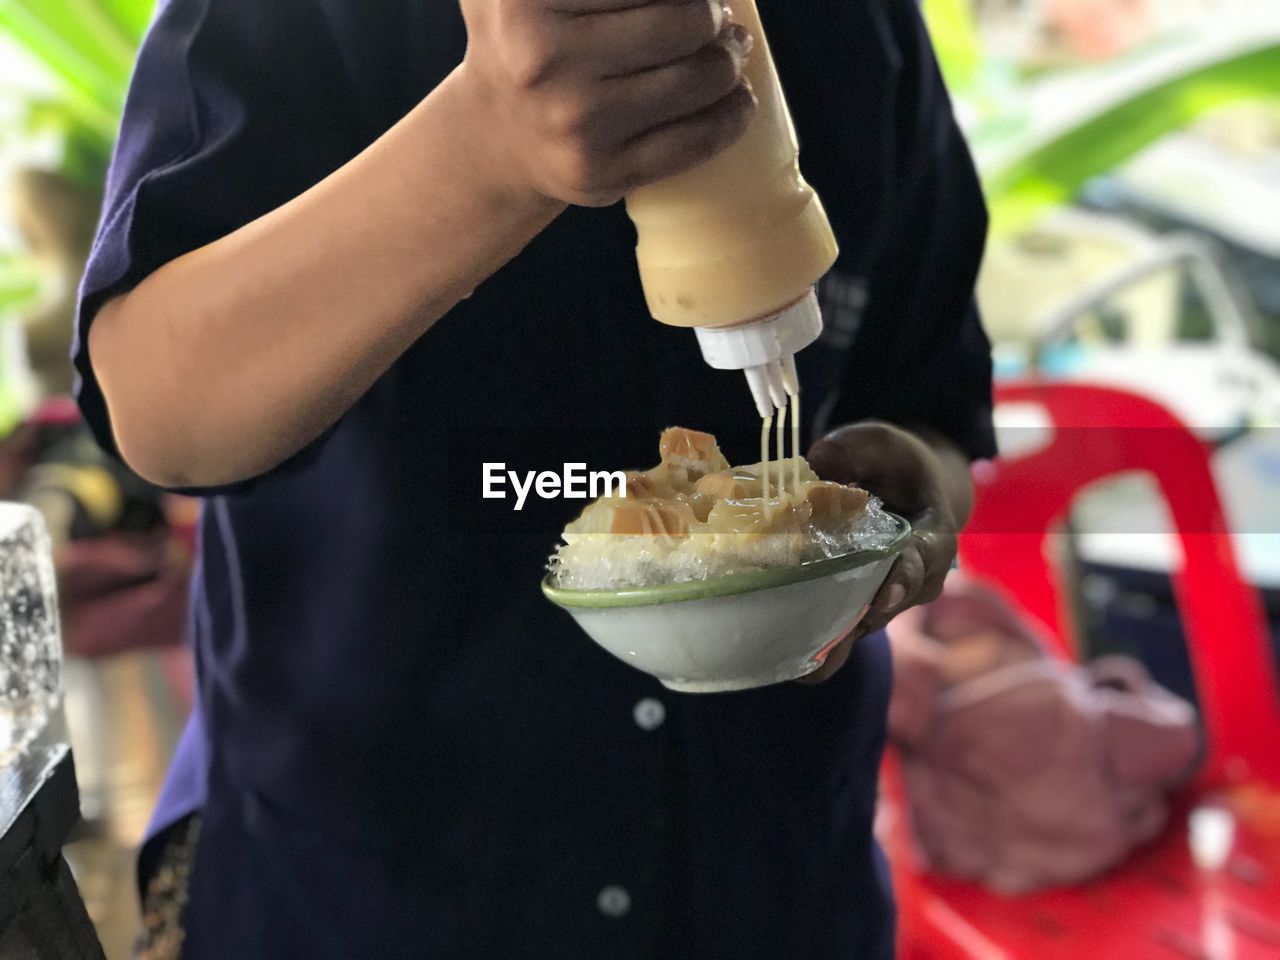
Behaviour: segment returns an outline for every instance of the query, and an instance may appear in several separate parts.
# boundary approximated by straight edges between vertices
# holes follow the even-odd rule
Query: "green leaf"
[[[153,0],[98,0],[104,14],[112,21],[120,32],[131,44],[135,48],[139,45],[150,23],[155,5]]]
[[[64,172],[86,185],[101,181],[114,142],[137,47],[151,14],[153,0],[0,0],[0,27],[44,68],[58,86],[57,124],[66,139]],[[29,111],[44,123],[54,111],[42,103]]]
[[[39,271],[29,259],[17,254],[0,254],[0,318],[9,316],[26,308],[38,298],[42,290],[42,283]]]
[[[0,28],[4,28],[67,90],[83,103],[92,103],[104,113],[115,115],[122,106],[132,68],[134,48],[93,0],[0,0]]]
[[[0,252],[0,326],[19,324],[21,314],[35,303],[43,293],[42,276],[32,261],[23,255],[10,252]],[[12,347],[21,340],[6,336],[7,328],[0,331],[0,439],[8,435],[28,414],[22,386],[23,378],[18,371],[27,365],[27,358],[12,351]]]
[[[939,63],[949,88],[959,92],[969,91],[975,84],[984,64],[975,21],[969,0],[924,0],[922,7]]]
[[[1172,71],[1154,80],[1134,85],[1124,94],[1067,129],[1008,154],[998,166],[984,166],[984,177],[995,232],[1005,233],[1023,228],[1047,208],[1072,201],[1087,180],[1118,166],[1165,135],[1182,128],[1207,112],[1240,101],[1280,96],[1280,39],[1254,43],[1250,48],[1229,53],[1214,62],[1197,62],[1182,72]]]
[[[61,96],[47,97],[33,97],[26,93],[0,88],[0,98],[17,98],[17,114],[0,127],[0,150],[9,149],[31,138],[52,132],[61,140],[63,156],[59,167],[64,174],[89,189],[101,189],[106,167],[110,159],[116,134],[116,121],[93,108],[85,109],[84,102]]]

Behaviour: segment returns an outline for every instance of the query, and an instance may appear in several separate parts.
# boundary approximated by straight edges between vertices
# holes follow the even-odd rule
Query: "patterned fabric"
[[[936,603],[907,612],[889,626],[896,682],[889,717],[890,735],[900,751],[913,828],[920,849],[933,871],[979,881],[1000,892],[1011,894],[1085,882],[1122,861],[1132,850],[1156,836],[1168,819],[1167,792],[1185,781],[1200,750],[1194,708],[1154,683],[1139,662],[1112,656],[1078,667],[1049,656],[1033,632],[996,594],[955,574]]]
[[[179,960],[185,933],[184,914],[188,899],[190,877],[200,825],[199,817],[194,815],[175,824],[163,837],[163,848],[154,872],[146,883],[143,905],[143,927],[135,947],[135,960]]]

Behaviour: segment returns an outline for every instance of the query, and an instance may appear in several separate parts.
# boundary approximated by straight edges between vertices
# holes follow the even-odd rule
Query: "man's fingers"
[[[921,602],[921,592],[927,577],[924,561],[914,543],[897,560],[872,601],[868,612],[855,629],[853,636],[858,638],[882,629],[900,613]]]
[[[898,557],[871,604],[871,615],[888,619],[915,602],[926,577],[926,564],[915,541]]]
[[[812,469],[821,479],[831,482],[846,484],[856,482],[856,471],[849,451],[847,447],[830,439],[823,438],[813,443],[807,455],[807,459]]]
[[[650,4],[577,20],[566,33],[577,47],[583,62],[596,64],[600,78],[615,77],[651,69],[680,61],[715,43],[726,27],[725,11],[719,2],[695,1],[689,2]]]
[[[922,594],[930,577],[926,570],[926,563],[917,544],[913,543],[896,561],[884,583],[877,592],[866,614],[846,639],[830,651],[822,666],[798,682],[813,684],[824,682],[837,672],[847,660],[853,645],[867,635],[883,629],[898,614],[924,600]]]
[[[687,4],[693,0],[548,0],[545,7],[553,12],[571,15],[585,15],[643,8],[669,9],[674,6]]]
[[[609,112],[613,117],[636,116],[639,104],[656,104],[661,106],[649,111],[650,127],[656,127],[684,120],[712,107],[734,93],[742,81],[744,56],[731,43],[724,45],[718,43],[706,47],[676,63],[609,80],[609,95],[612,105]],[[615,134],[620,134],[628,140],[636,131],[614,130]],[[608,128],[607,118],[602,118],[601,128]]]
[[[915,482],[911,471],[894,460],[894,452],[881,449],[883,444],[874,428],[867,426],[863,429],[869,436],[846,442],[842,437],[845,431],[838,431],[813,443],[807,457],[811,467],[821,479],[831,482],[856,485],[877,493],[890,508],[910,512],[918,508],[912,497],[909,501],[902,498],[905,484]]]
[[[956,552],[956,524],[941,480],[942,461],[922,440],[885,423],[861,423],[838,429],[811,446],[808,459],[817,475],[827,481],[859,485],[880,497],[888,509],[908,517],[913,527],[911,542],[895,562],[861,623],[854,629],[852,643],[887,626],[897,615],[939,597]],[[825,668],[813,675],[820,680],[829,674]]]
[[[693,115],[641,135],[625,150],[624,171],[622,187],[624,193],[646,182],[652,182],[684,172],[708,160],[738,140],[745,132],[755,112],[756,103],[753,93],[743,85],[737,85],[730,94],[711,106]]]
[[[846,484],[856,484],[877,494],[889,509],[910,516],[931,506],[933,491],[922,482],[928,478],[932,455],[924,444],[915,437],[886,424],[868,422],[842,428],[815,442],[810,449],[808,460],[818,476],[825,480]]]
[[[545,9],[530,5],[509,4],[501,7],[498,16],[505,26],[500,56],[504,71],[522,88],[544,88],[556,82],[561,90],[580,95],[600,81],[657,68],[689,58],[704,48],[726,45],[746,29],[731,23],[721,0],[660,0],[656,2],[633,3],[597,10],[556,9],[551,17]],[[497,0],[487,0],[497,8]]]
[[[925,573],[917,602],[927,603],[937,599],[940,595],[956,555],[959,540],[953,528],[944,529],[927,529],[916,537],[920,554],[924,563]]]
[[[804,677],[800,678],[798,682],[808,684],[818,684],[823,682],[839,671],[849,657],[855,639],[859,635],[855,632],[830,651],[822,666]]]

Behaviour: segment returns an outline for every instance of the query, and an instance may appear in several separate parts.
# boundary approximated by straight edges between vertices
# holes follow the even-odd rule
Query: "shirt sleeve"
[[[102,220],[81,287],[73,359],[77,374],[76,397],[97,441],[115,454],[111,425],[88,347],[88,329],[101,306],[168,262],[232,232],[305,191],[356,154],[374,136],[361,113],[322,1],[308,0],[171,0],[163,4],[138,56],[106,189]]]
[[[832,424],[873,417],[906,426],[929,428],[947,436],[973,459],[994,456],[991,353],[973,296],[988,220],[978,176],[954,115],[923,21],[911,0],[883,0],[896,46],[896,110],[887,140],[891,176],[883,186],[888,196],[866,260],[860,265],[866,279],[866,303],[835,405],[826,420]]]

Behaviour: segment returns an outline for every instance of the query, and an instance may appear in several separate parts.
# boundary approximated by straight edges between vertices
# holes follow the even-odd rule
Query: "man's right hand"
[[[605,205],[641,186],[696,167],[741,137],[755,111],[754,97],[742,79],[747,33],[733,24],[718,0],[460,0],[469,33],[466,60],[403,118],[326,178],[219,238],[176,256],[133,288],[101,306],[88,337],[119,452],[136,472],[162,487],[218,487],[262,475],[294,455],[340,418],[424,331],[516,255],[570,204]],[[196,169],[210,190],[229,189],[241,173],[216,141],[221,136],[250,151],[267,117],[207,130]],[[299,187],[294,160],[258,152],[265,177],[277,177],[271,197]],[[309,4],[266,5],[274,37],[285,43]],[[214,82],[243,82],[231,51],[203,48]],[[127,111],[127,123],[137,138],[156,118]],[[347,135],[318,130],[333,152],[344,147]],[[256,64],[254,75],[284,77],[278,64]]]
[[[722,0],[461,0],[468,31],[468,49],[461,73],[475,100],[474,122],[486,126],[481,135],[497,177],[516,190],[528,189],[568,204],[607,206],[634,189],[696,167],[731,145],[744,133],[755,111],[755,99],[742,73],[752,43],[748,30],[733,22]]]

